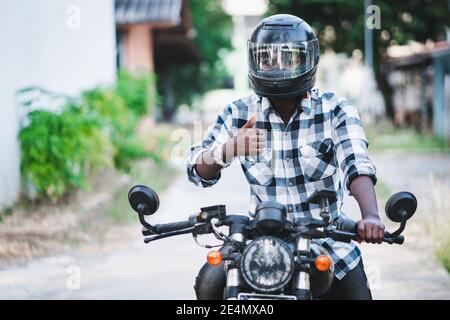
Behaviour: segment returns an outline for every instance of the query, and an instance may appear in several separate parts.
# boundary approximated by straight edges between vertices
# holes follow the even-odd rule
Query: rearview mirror
[[[130,189],[128,195],[128,199],[130,204],[134,211],[140,214],[147,215],[151,215],[155,213],[159,208],[159,200],[158,196],[155,191],[147,187],[142,185],[138,185]]]
[[[415,212],[417,207],[417,199],[412,193],[408,192],[399,192],[390,197],[390,198],[386,204],[385,211],[387,216],[391,221],[396,222],[401,222],[404,217],[407,220],[411,218]]]

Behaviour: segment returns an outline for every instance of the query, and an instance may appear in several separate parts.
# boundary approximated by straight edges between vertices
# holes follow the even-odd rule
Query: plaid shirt
[[[344,190],[348,192],[350,180],[359,175],[368,175],[376,184],[375,168],[368,156],[368,144],[356,108],[346,100],[331,93],[319,94],[318,89],[312,89],[301,101],[299,106],[287,125],[283,121],[272,107],[268,99],[254,94],[230,104],[220,113],[214,125],[209,128],[208,136],[200,143],[192,146],[187,161],[187,173],[190,181],[199,186],[210,187],[220,179],[221,171],[212,180],[204,180],[195,172],[195,164],[199,155],[203,152],[226,142],[255,114],[257,118],[254,128],[266,129],[266,149],[258,156],[239,156],[241,165],[250,186],[250,205],[249,214],[253,216],[256,205],[262,201],[272,200],[285,204],[290,215],[319,217],[319,205],[309,204],[305,201],[315,190],[332,189],[336,191],[338,200],[330,204],[331,219],[336,219],[340,215]],[[335,262],[335,276],[340,280],[357,265],[360,259],[360,251],[354,242],[348,244],[328,239],[314,240],[325,248]]]

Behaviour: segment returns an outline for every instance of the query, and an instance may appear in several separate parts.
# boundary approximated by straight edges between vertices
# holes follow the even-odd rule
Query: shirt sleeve
[[[350,194],[350,184],[353,179],[358,176],[363,175],[371,177],[375,186],[377,180],[376,175],[376,169],[368,155],[368,142],[363,129],[357,109],[346,99],[339,99],[337,105],[333,111],[333,119],[332,123],[333,127],[333,138],[337,160],[344,177],[344,188]]]
[[[217,146],[221,145],[227,142],[233,135],[231,128],[232,120],[232,111],[231,106],[227,106],[227,108],[218,114],[217,118],[214,124],[209,127],[207,135],[205,139],[199,143],[195,144],[191,146],[187,157],[187,173],[189,181],[198,186],[209,187],[217,183],[221,176],[220,170],[215,177],[210,180],[206,180],[200,177],[196,171],[195,166],[198,158],[203,152],[211,150]]]

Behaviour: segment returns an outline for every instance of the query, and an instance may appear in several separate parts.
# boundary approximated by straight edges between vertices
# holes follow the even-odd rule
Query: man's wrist
[[[227,163],[232,161],[236,156],[236,140],[237,139],[233,138],[223,145],[222,146],[222,159]]]
[[[362,213],[362,219],[374,219],[381,220],[379,215],[378,212],[364,212],[366,213]]]
[[[222,144],[214,148],[212,152],[212,155],[215,162],[222,167],[226,167],[229,166],[234,159],[234,157],[230,157],[227,155],[226,148],[226,144]]]

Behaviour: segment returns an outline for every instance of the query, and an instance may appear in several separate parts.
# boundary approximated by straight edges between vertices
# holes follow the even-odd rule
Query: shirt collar
[[[306,114],[310,114],[311,110],[311,102],[312,96],[310,91],[306,92],[304,97],[303,98],[300,103],[301,107]]]
[[[301,101],[300,100],[299,107],[307,114],[311,113],[311,103],[312,95],[310,91],[309,91],[305,93],[305,94]],[[271,104],[268,98],[260,96],[260,100],[262,112],[266,115],[270,112]]]

